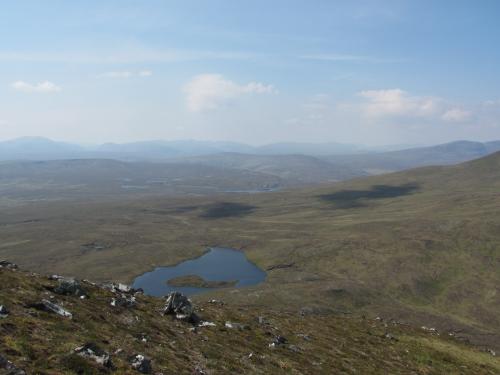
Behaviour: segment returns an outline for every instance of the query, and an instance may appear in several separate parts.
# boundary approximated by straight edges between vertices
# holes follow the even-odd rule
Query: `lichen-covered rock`
[[[125,294],[121,294],[121,295],[111,299],[111,306],[116,307],[132,308],[136,306],[137,302],[135,297],[133,296],[128,296]]]
[[[131,367],[141,373],[146,374],[151,374],[153,370],[152,371],[152,367],[151,360],[140,354],[135,354],[130,360]]]
[[[94,343],[87,343],[80,347],[75,348],[74,350],[76,354],[82,357],[87,358],[92,360],[98,364],[108,368],[112,368],[113,366],[112,362],[108,353],[101,349]]]
[[[62,295],[72,295],[80,297],[87,296],[87,293],[78,281],[74,279],[67,279],[61,278],[63,279],[58,279],[58,286],[54,288],[54,293]]]
[[[18,266],[14,263],[4,260],[0,260],[0,268],[13,269],[18,269]]]
[[[0,368],[1,370],[5,370],[5,372],[1,372],[10,375],[26,375],[26,373],[24,370],[20,369],[16,366],[10,361],[5,358],[1,355],[0,356]]]
[[[197,314],[195,313],[191,302],[186,296],[179,292],[173,292],[168,295],[165,306],[163,310],[163,314],[170,315],[174,315],[177,319],[197,324],[201,321]]]
[[[9,314],[9,310],[3,305],[0,305],[0,318],[7,318]]]
[[[72,318],[72,314],[71,313],[60,306],[45,299],[44,298],[41,302],[29,304],[28,307],[37,309],[37,310],[49,312],[54,313],[61,316],[66,317],[71,319]]]

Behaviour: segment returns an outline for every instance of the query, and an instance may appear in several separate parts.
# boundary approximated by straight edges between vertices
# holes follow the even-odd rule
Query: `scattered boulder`
[[[486,352],[493,356],[496,356],[497,355],[495,351],[491,349],[487,349]]]
[[[131,367],[141,373],[146,374],[151,374],[153,370],[152,371],[152,367],[151,360],[140,354],[137,354],[130,358],[130,361]]]
[[[51,275],[47,278],[50,280],[55,280],[55,281],[59,280],[64,279],[64,277],[56,274],[52,274],[54,275]]]
[[[83,296],[87,296],[86,292],[78,281],[74,279],[70,279],[60,278],[58,281],[58,286],[53,289],[54,293],[62,295],[68,295],[81,297]]]
[[[45,299],[44,298],[41,302],[35,303],[28,305],[28,307],[36,309],[42,311],[54,313],[61,316],[65,317],[72,318],[72,314],[71,313],[60,306]]]
[[[398,341],[399,341],[397,337],[396,337],[390,333],[389,334],[388,332],[384,334],[384,337],[389,340]]]
[[[186,296],[179,292],[173,292],[168,295],[163,312],[164,315],[174,315],[177,319],[193,323],[194,324],[199,324],[201,320],[198,316],[194,311],[193,307],[190,300]]]
[[[0,356],[0,369],[5,370],[7,375],[26,375],[26,373],[24,370],[20,369],[11,362],[1,355]]]
[[[208,373],[200,366],[196,366],[194,370],[194,375],[205,375]]]
[[[0,305],[0,318],[7,318],[9,314],[9,310],[3,305]]]
[[[120,294],[122,295],[115,297],[117,298],[112,298],[111,305],[111,306],[116,307],[132,308],[136,306],[137,305],[136,298],[133,296],[128,296],[125,294]]]
[[[286,338],[280,335],[277,335],[269,345],[269,347],[273,348],[278,346],[285,345],[288,341]]]
[[[231,329],[236,329],[241,331],[249,328],[247,325],[239,323],[232,322],[226,321],[225,323],[225,327]]]
[[[18,269],[18,266],[14,263],[4,260],[0,260],[0,268],[12,269],[13,270]]]
[[[216,326],[216,324],[212,322],[207,321],[203,321],[197,325],[199,326],[197,327],[211,327]]]
[[[112,368],[113,366],[112,362],[108,353],[99,348],[96,344],[92,343],[86,343],[84,346],[78,347],[74,349],[75,353],[80,356],[92,360],[98,364],[108,368]]]

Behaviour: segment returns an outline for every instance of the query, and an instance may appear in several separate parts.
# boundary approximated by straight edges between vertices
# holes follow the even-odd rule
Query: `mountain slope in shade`
[[[455,164],[485,156],[500,149],[500,142],[495,142],[485,143],[465,141],[458,141],[450,143],[434,146],[402,150],[389,152],[354,155],[333,155],[323,158],[327,161],[355,169],[360,169],[372,173],[378,173],[403,170],[422,166]]]

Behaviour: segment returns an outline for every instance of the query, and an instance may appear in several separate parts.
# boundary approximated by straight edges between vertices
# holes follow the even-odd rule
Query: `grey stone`
[[[136,354],[130,359],[131,367],[141,373],[146,374],[151,374],[153,370],[152,371],[152,367],[151,360],[140,354]]]
[[[78,347],[74,349],[75,353],[82,357],[90,359],[99,364],[108,368],[112,368],[113,366],[112,362],[108,353],[101,349],[94,343],[86,343],[84,346]]]
[[[66,279],[62,278],[58,280],[58,286],[54,288],[54,293],[62,295],[71,295],[80,297],[83,296],[87,296],[86,292],[78,281],[73,279]]]
[[[26,372],[16,366],[10,361],[1,355],[0,356],[0,369],[5,370],[5,372],[2,372],[8,375],[26,375]]]
[[[13,269],[18,269],[18,266],[14,263],[4,260],[0,260],[0,268]]]
[[[71,313],[60,306],[45,299],[44,298],[41,302],[28,305],[28,307],[34,308],[38,310],[54,313],[61,316],[65,317],[72,318],[72,314]]]
[[[9,311],[4,305],[0,305],[0,318],[7,318],[10,312]]]
[[[137,305],[136,298],[133,296],[129,296],[125,294],[120,294],[122,295],[115,297],[117,298],[112,298],[111,305],[111,306],[116,307],[132,308],[136,306]]]
[[[201,320],[198,316],[194,311],[193,307],[190,300],[186,296],[179,292],[171,292],[167,297],[165,305],[163,312],[164,315],[174,315],[177,319],[193,323],[194,324],[199,324]]]

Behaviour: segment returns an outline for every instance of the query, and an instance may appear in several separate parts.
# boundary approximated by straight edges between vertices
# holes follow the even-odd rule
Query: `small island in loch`
[[[218,281],[206,280],[201,277],[197,275],[184,275],[167,280],[167,284],[171,286],[178,287],[185,287],[208,288],[216,288],[231,287],[235,286],[238,282],[238,280],[222,281]]]

